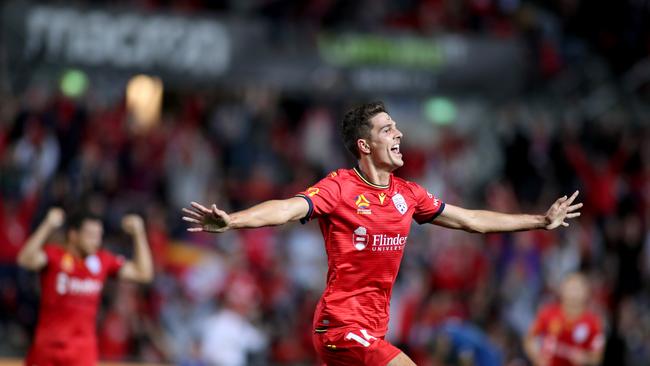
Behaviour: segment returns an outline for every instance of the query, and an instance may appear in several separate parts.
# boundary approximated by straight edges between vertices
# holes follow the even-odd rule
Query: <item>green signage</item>
[[[409,36],[405,37],[387,37],[375,35],[351,35],[321,35],[318,39],[318,47],[320,55],[329,63],[339,66],[357,66],[380,65],[436,70],[441,68],[445,63],[445,55],[440,43],[434,39]]]

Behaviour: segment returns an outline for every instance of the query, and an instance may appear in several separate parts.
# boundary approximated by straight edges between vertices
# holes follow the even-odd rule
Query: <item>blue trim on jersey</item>
[[[436,213],[434,213],[431,219],[425,222],[429,223],[432,223],[443,211],[445,207],[445,203],[443,202],[441,202],[441,205],[439,209]]]
[[[311,218],[311,216],[313,212],[313,202],[310,197],[307,196],[302,194],[299,194],[295,197],[300,197],[305,199],[308,203],[309,207],[308,213],[304,217],[300,219],[301,224],[306,224]]]

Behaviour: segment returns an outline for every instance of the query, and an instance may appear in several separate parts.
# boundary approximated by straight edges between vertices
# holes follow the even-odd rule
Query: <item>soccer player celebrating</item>
[[[133,261],[122,258],[100,248],[103,231],[103,225],[99,218],[88,214],[74,215],[67,220],[66,242],[63,246],[51,244],[44,245],[49,236],[65,222],[65,212],[59,208],[51,208],[43,221],[28,239],[18,256],[18,264],[23,268],[40,272],[41,295],[38,324],[33,342],[26,360],[26,365],[51,366],[88,366],[97,364],[98,356],[96,337],[96,316],[102,288],[107,277],[116,275],[120,278],[142,283],[150,282],[153,277],[153,265],[147,241],[144,222],[140,216],[128,215],[123,218],[122,227],[135,241],[135,252]]]
[[[431,223],[450,228],[483,233],[538,229],[552,229],[569,224],[564,220],[580,216],[578,210],[583,204],[572,204],[578,193],[558,199],[544,215],[507,214],[478,210],[470,210],[446,204],[417,184],[396,177],[391,173],[404,164],[400,150],[401,133],[381,102],[360,105],[346,114],[340,127],[345,146],[359,159],[356,168],[337,170],[303,192],[289,199],[267,201],[245,210],[229,214],[219,209],[213,204],[209,208],[195,202],[188,208],[183,209],[184,219],[193,225],[188,230],[220,233],[230,229],[249,228],[283,224],[295,220],[307,221],[318,217],[328,256],[327,286],[316,309],[313,322],[313,343],[319,355],[327,365],[414,365],[413,361],[396,347],[384,340],[387,329],[391,292],[407,240],[412,218],[420,224]]]
[[[568,275],[563,281],[559,293],[560,303],[552,303],[541,308],[525,339],[524,347],[528,356],[535,366],[576,366],[599,365],[603,357],[604,345],[604,338],[600,317],[588,308],[589,294],[588,280],[581,274],[576,273]]]

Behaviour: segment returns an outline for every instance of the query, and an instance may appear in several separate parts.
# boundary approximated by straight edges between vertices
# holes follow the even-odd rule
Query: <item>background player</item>
[[[59,208],[53,208],[48,211],[45,219],[28,239],[18,256],[18,264],[27,270],[40,271],[41,295],[38,324],[33,342],[26,361],[28,366],[73,365],[96,365],[98,357],[96,337],[96,316],[102,288],[107,277],[116,275],[120,278],[143,283],[149,283],[153,277],[153,265],[147,241],[144,223],[141,217],[136,215],[126,215],[122,221],[122,228],[132,237],[135,244],[134,259],[129,261],[100,248],[103,232],[103,226],[100,218],[87,214],[74,215],[68,219],[65,244],[62,246],[51,244],[44,245],[49,236],[65,222],[65,212]]]
[[[525,339],[525,351],[535,366],[575,366],[598,365],[602,360],[604,348],[604,337],[600,317],[588,308],[589,298],[589,286],[587,278],[581,274],[575,273],[567,276],[563,281],[559,290],[559,303],[551,303],[541,308]]]
[[[469,210],[446,204],[416,184],[393,176],[392,172],[404,164],[400,150],[401,133],[381,102],[363,104],[348,112],[342,121],[341,130],[345,146],[358,158],[358,166],[353,169],[340,169],[295,197],[284,200],[270,200],[245,210],[229,214],[212,205],[210,209],[192,201],[192,209],[184,209],[184,220],[194,224],[188,231],[223,232],[230,229],[249,228],[283,224],[290,221],[318,218],[328,256],[327,287],[316,309],[313,341],[319,356],[329,365],[414,365],[404,353],[383,339],[387,330],[390,297],[408,235],[412,218],[419,223],[430,223],[471,232],[497,232],[547,228],[552,229],[569,224],[564,219],[578,217],[581,204],[572,204],[578,193],[558,199],[544,215],[506,214],[481,210]]]

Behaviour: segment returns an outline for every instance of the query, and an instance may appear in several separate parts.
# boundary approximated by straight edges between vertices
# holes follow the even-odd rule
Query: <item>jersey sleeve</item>
[[[64,252],[60,246],[53,244],[47,244],[43,246],[43,250],[46,256],[46,266],[51,266],[52,264],[60,262]]]
[[[101,256],[103,265],[106,269],[107,276],[115,276],[119,271],[122,267],[126,261],[124,257],[120,255],[116,255],[104,250]]]
[[[311,219],[320,217],[331,213],[339,203],[341,195],[341,188],[337,172],[333,172],[314,185],[299,193],[295,196],[304,198],[307,202],[309,206],[309,210],[306,216],[301,219],[301,223],[305,223]]]
[[[445,206],[444,202],[429,192],[419,185],[414,183],[408,183],[411,185],[411,189],[415,197],[416,203],[415,211],[413,217],[418,224],[430,223],[439,215],[443,212]]]

